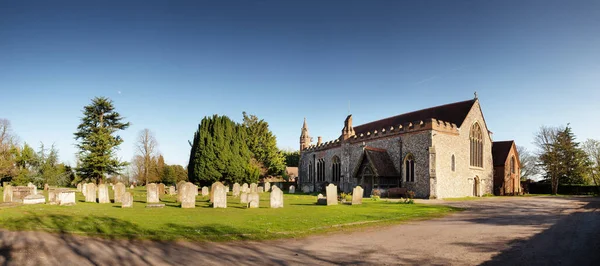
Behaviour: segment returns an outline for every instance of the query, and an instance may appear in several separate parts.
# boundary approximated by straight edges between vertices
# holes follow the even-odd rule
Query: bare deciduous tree
[[[157,148],[158,144],[152,131],[148,129],[144,129],[139,132],[136,144],[136,150],[138,155],[143,159],[143,163],[140,175],[140,181],[145,183],[153,181],[151,177],[151,173],[154,162],[157,152]]]
[[[589,168],[589,174],[593,181],[596,186],[600,186],[600,141],[593,139],[588,139],[583,145],[584,150],[588,156],[591,164]]]
[[[16,136],[12,134],[11,125],[10,121],[6,119],[0,119],[0,179],[5,177],[14,175],[16,170],[15,164],[15,160],[13,152],[17,141]]]
[[[522,146],[517,146],[517,151],[519,156],[521,175],[520,177],[522,181],[529,179],[536,176],[540,173],[538,164],[536,156],[532,154],[529,150]]]
[[[561,164],[559,155],[556,148],[559,129],[554,127],[542,126],[539,131],[535,135],[534,142],[538,149],[539,166],[542,168],[551,181],[552,193],[557,194],[559,180],[559,176]]]

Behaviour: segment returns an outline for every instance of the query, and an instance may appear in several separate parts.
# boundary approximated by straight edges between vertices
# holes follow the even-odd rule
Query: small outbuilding
[[[522,193],[520,182],[520,162],[515,142],[512,140],[507,141],[499,141],[493,142],[492,148],[492,152],[494,168],[494,195],[518,195]]]

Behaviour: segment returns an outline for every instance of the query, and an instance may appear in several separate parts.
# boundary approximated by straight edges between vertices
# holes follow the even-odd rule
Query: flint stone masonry
[[[244,192],[242,192],[240,196],[240,203],[243,204],[247,204],[248,202],[248,193]]]
[[[264,190],[265,192],[269,192],[271,189],[271,184],[269,182],[265,182],[264,186]]]
[[[284,202],[283,196],[283,192],[277,187],[273,187],[273,188],[270,194],[270,207],[273,208],[282,208],[284,207],[283,200]]]
[[[251,192],[253,193],[248,194],[248,204],[249,208],[259,208],[259,204],[260,200],[259,194],[255,192]]]
[[[58,192],[58,204],[61,206],[69,206],[76,205],[76,192],[74,191],[63,191],[65,190]]]
[[[12,202],[13,200],[13,187],[10,185],[6,185],[5,187],[4,185],[3,198],[3,202]]]
[[[96,186],[94,183],[88,183],[86,186],[85,202],[96,202],[96,189],[97,191]]]
[[[108,187],[106,184],[102,184],[98,185],[98,202],[101,203],[111,203],[109,196]]]
[[[42,195],[27,195],[23,200],[23,204],[27,205],[34,204],[44,204],[46,201],[45,197]]]
[[[251,183],[250,186],[250,193],[256,193],[257,191],[257,184],[255,183]]]
[[[224,185],[220,184],[214,187],[213,200],[213,208],[227,208],[227,193]]]
[[[234,197],[238,197],[240,194],[240,185],[238,183],[234,183],[232,190],[232,194]]]
[[[353,189],[351,205],[357,205],[362,204],[363,195],[364,191],[361,186],[358,186]]]
[[[181,195],[181,208],[195,208],[196,199],[194,189],[195,191],[196,187],[194,184],[188,182],[188,183],[184,184],[180,186]]]
[[[121,203],[122,203],[121,207],[124,208],[129,208],[133,207],[133,197],[131,193],[129,192],[125,192],[122,197]]]
[[[295,186],[291,185],[289,188],[289,192],[290,194],[294,194],[295,192]]]
[[[120,182],[114,186],[114,199],[115,203],[119,203],[122,202],[123,195],[125,194],[126,190],[126,188],[124,184]]]
[[[158,187],[155,183],[151,183],[146,185],[147,193],[147,203],[150,204],[154,203],[158,203],[160,202],[159,195]]]
[[[203,188],[202,186],[202,196],[207,196],[209,195],[209,191],[208,187],[204,186]]]

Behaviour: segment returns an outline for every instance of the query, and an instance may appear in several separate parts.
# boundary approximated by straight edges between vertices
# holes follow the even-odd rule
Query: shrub
[[[374,201],[379,201],[380,200],[380,196],[371,195],[371,199]]]
[[[375,196],[380,197],[381,195],[381,191],[379,189],[376,189],[372,190],[372,196]]]

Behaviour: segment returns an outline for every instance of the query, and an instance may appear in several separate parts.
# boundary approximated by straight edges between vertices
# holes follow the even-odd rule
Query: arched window
[[[405,169],[405,178],[404,178],[406,182],[414,182],[415,180],[414,157],[410,154],[405,157],[404,167]]]
[[[332,160],[332,182],[338,182],[340,181],[341,171],[341,163],[339,157],[335,156],[334,156]]]
[[[483,167],[483,136],[482,131],[478,123],[476,123],[471,127],[470,134],[470,166],[479,167]]]
[[[515,158],[513,155],[511,158],[510,164],[510,168],[511,174],[515,174],[516,170],[515,172]]]
[[[325,171],[325,162],[322,158],[317,161],[317,182],[321,182],[324,181]]]
[[[312,162],[309,162],[308,171],[308,181],[311,182],[313,181],[314,175],[314,166]]]
[[[451,169],[454,173],[455,169],[455,157],[454,153],[451,157]]]

